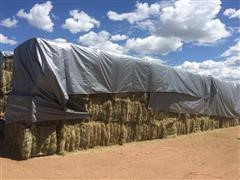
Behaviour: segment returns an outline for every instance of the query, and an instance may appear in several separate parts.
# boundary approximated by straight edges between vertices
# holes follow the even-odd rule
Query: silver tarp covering
[[[87,112],[77,112],[67,108],[66,105],[69,99],[69,95],[78,94],[121,93],[126,92],[150,92],[149,109],[183,113],[195,113],[226,117],[235,117],[240,115],[240,85],[223,82],[211,77],[206,77],[181,71],[164,65],[157,61],[148,61],[132,57],[83,47],[69,43],[61,43],[38,38],[34,38],[27,41],[22,44],[15,49],[14,54],[13,91],[8,99],[7,108],[7,121],[11,122],[29,120],[33,122],[40,121],[60,119],[88,118]]]

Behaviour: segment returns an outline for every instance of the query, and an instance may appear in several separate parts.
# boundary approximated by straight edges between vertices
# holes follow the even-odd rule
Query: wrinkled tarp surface
[[[181,71],[164,65],[157,61],[148,61],[132,57],[84,47],[69,43],[62,43],[38,38],[34,38],[27,41],[16,48],[14,54],[13,93],[8,97],[6,121],[11,122],[29,120],[33,122],[46,120],[84,118],[88,117],[88,114],[84,112],[77,112],[67,108],[66,105],[69,99],[69,95],[78,94],[120,93],[129,92],[150,92],[149,109],[183,113],[198,113],[208,115],[227,117],[235,117],[240,115],[240,85],[236,84],[223,82],[212,77],[206,77]]]

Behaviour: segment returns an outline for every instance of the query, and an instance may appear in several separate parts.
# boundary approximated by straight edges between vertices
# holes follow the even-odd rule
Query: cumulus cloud
[[[16,27],[16,26],[18,22],[19,21],[15,19],[15,17],[11,18],[7,18],[1,21],[0,24],[0,25],[8,28],[12,28]]]
[[[55,38],[57,39],[53,39],[53,41],[58,42],[63,42],[63,43],[67,42],[67,40],[63,38]]]
[[[240,83],[240,68],[239,64],[234,64],[240,62],[239,59],[237,61],[233,62],[233,64],[228,60],[224,61],[220,61],[208,60],[202,62],[198,62],[192,61],[194,62],[186,61],[181,65],[177,66],[177,68],[179,68],[183,70],[186,70],[190,72],[195,73],[202,75],[212,75],[212,76],[222,80],[227,81],[233,82]]]
[[[144,56],[139,58],[143,59],[142,60],[146,61],[152,63],[150,62],[155,62],[159,63],[159,62],[163,64],[165,64],[167,61],[157,58],[150,56]]]
[[[228,17],[230,18],[228,19],[236,18],[240,18],[240,9],[238,10],[231,8],[227,9],[226,9],[223,14]]]
[[[116,12],[112,11],[108,11],[107,15],[109,19],[113,20],[114,21],[119,21],[126,20],[131,24],[144,20],[154,15],[158,15],[160,10],[160,5],[157,3],[151,4],[153,5],[148,5],[148,3],[141,3],[137,2],[136,5],[136,9],[132,12],[124,13],[120,14]]]
[[[53,30],[54,23],[52,21],[50,15],[50,13],[53,7],[51,2],[50,1],[46,1],[48,2],[40,4],[36,4],[30,9],[29,13],[25,12],[24,9],[20,9],[17,14],[18,17],[26,19],[28,22],[28,23],[37,28],[48,32],[52,32]]]
[[[111,35],[109,32],[105,31],[101,31],[98,33],[96,33],[92,31],[90,31],[90,32],[79,37],[79,38],[78,42],[82,44],[83,45],[88,46],[90,47],[99,49],[113,52],[118,53],[123,53],[127,52],[127,49],[120,45],[116,43],[111,42]]]
[[[234,56],[239,56],[240,52],[240,41],[239,41],[233,46],[232,46],[224,52],[223,52],[221,56],[225,57]]]
[[[69,13],[71,17],[72,18],[67,18],[62,26],[63,29],[68,29],[71,33],[86,32],[90,30],[96,26],[97,27],[101,26],[100,25],[100,22],[95,19],[96,18],[91,17],[83,11],[75,10],[71,10]]]
[[[154,25],[153,29],[153,33],[159,35],[159,36],[170,37],[174,36],[179,38],[183,41],[188,42],[209,43],[213,43],[220,39],[224,38],[229,36],[230,34],[226,29],[225,25],[218,18],[217,20],[217,15],[221,8],[221,0],[210,1],[206,3],[206,1],[183,0],[179,0],[174,3],[174,5],[166,7],[162,9],[159,21]]]
[[[168,52],[175,51],[181,47],[184,43],[205,44],[215,43],[219,40],[230,36],[230,32],[226,28],[225,24],[224,24],[216,17],[221,8],[221,1],[219,0],[210,1],[206,3],[206,1],[184,0],[180,0],[176,1],[170,1],[166,3],[153,3],[155,4],[142,3],[136,2],[136,9],[131,12],[123,13],[119,13],[112,11],[108,11],[107,15],[111,20],[118,21],[123,21],[125,20],[132,24],[141,29],[148,30],[149,36],[141,39],[137,38],[138,39],[129,40],[128,45],[133,49],[138,49],[142,46],[146,47],[145,52],[152,53],[152,52],[161,53],[167,54]],[[166,44],[170,47],[166,47],[167,50],[163,50],[156,47],[151,46],[148,40],[154,40],[155,44],[159,44],[155,42],[158,42],[167,40],[172,41]],[[177,44],[173,45],[174,41]],[[150,47],[145,46],[145,44],[150,46]],[[134,44],[135,43],[141,43],[139,44]]]
[[[2,35],[4,34],[0,34],[0,43],[3,44],[13,45],[17,44],[17,41],[16,41],[12,39],[7,38],[9,37]]]
[[[128,39],[128,36],[124,35],[116,34],[117,35],[112,35],[111,37],[111,41],[122,41]]]
[[[131,39],[127,40],[126,47],[133,51],[141,53],[150,54],[155,53],[166,54],[172,51],[175,51],[181,48],[182,44],[181,40],[179,38],[171,37],[167,38],[155,36],[148,36],[148,37],[141,39],[142,38]]]
[[[176,67],[181,69],[190,71],[190,72],[199,74],[204,75],[211,75],[215,77],[223,80],[228,81],[239,83],[240,83],[240,61],[239,52],[240,54],[239,42],[238,42],[233,46],[231,47],[222,54],[223,57],[226,57],[226,59],[221,61],[207,60],[201,62],[191,61],[193,62],[187,61],[186,61],[182,64]]]

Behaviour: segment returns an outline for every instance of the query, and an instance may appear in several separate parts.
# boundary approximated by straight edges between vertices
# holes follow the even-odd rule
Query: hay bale
[[[31,156],[50,155],[56,153],[57,149],[57,143],[56,126],[56,122],[43,122],[39,123],[36,123],[31,125],[31,129],[33,141],[33,145],[34,144],[32,149],[33,149]],[[37,147],[34,147],[35,146]]]
[[[121,112],[120,110],[121,114],[120,121],[123,122],[130,122],[131,118],[132,110],[131,112],[132,108],[132,103],[130,99],[131,98],[127,98],[123,100],[121,100]]]
[[[77,151],[80,147],[80,139],[81,141],[80,136],[80,127],[79,123],[77,123],[74,125],[75,131],[75,137],[76,135],[75,140],[75,147]]]
[[[23,129],[22,134],[20,130],[20,135],[23,137],[19,137],[18,144],[19,149],[20,147],[20,158],[23,159],[29,159],[31,157],[32,143],[32,137],[31,130],[29,128]]]
[[[239,125],[239,118],[225,118],[221,117],[220,119],[219,117],[219,126],[222,128],[226,128]]]
[[[239,124],[240,118],[234,119],[228,119],[196,115],[182,114],[154,111],[148,109],[147,104],[149,96],[149,93],[123,93],[119,94],[79,95],[70,96],[75,103],[80,104],[92,115],[88,122],[83,122],[80,120],[74,120],[40,123],[36,123],[26,126],[15,124],[10,126],[15,128],[7,128],[8,134],[8,139],[12,139],[10,144],[12,149],[20,154],[20,157],[25,159],[34,156],[43,155],[47,155],[55,153],[62,154],[66,151],[74,151],[84,149],[93,148],[97,146],[105,146],[117,144],[121,145],[127,142],[140,141],[147,140],[170,137],[174,137],[177,135],[192,133],[209,130],[221,127],[227,127]],[[3,101],[0,100],[0,109],[5,106]]]
[[[87,123],[81,123],[80,126],[80,148],[87,149],[89,148],[90,142],[90,137],[89,124]]]
[[[136,128],[137,124],[134,122],[128,122],[130,123],[125,123],[126,131],[125,135],[126,133],[126,142],[131,142],[136,141]]]
[[[109,100],[105,102],[102,107],[103,109],[103,113],[104,119],[106,123],[111,122],[113,119],[113,109],[112,102]]]
[[[121,123],[120,126],[120,131],[119,144],[122,145],[125,143],[126,143],[126,141],[128,134],[127,129],[123,123]]]
[[[135,131],[135,141],[141,141],[142,139],[142,135],[141,137],[142,133],[142,126],[140,124],[136,124]]]
[[[12,87],[12,72],[6,71],[4,69],[3,74],[3,83],[2,92],[5,94],[9,93],[11,91]]]
[[[107,146],[109,141],[109,136],[107,132],[106,125],[103,123],[101,123],[101,140],[100,145],[103,146]]]
[[[210,118],[206,116],[202,116],[201,118],[200,116],[201,122],[201,131],[205,131],[209,130],[210,126],[209,119]]]
[[[158,130],[157,133],[158,133],[157,137],[160,139],[167,137],[166,136],[166,131],[165,127],[163,123],[163,121],[157,121],[157,126]]]
[[[107,133],[108,138],[107,145],[112,145],[119,144],[120,134],[121,136],[120,122],[110,122],[105,125]]]
[[[25,127],[27,126],[24,124],[16,123],[12,123],[14,124],[7,124],[5,128],[5,134],[4,145],[10,154],[14,157],[20,159],[27,159],[31,157],[32,150],[32,146],[33,140],[31,131],[29,127]]]
[[[149,132],[148,128],[149,130],[148,124],[144,123],[141,123],[136,126],[138,126],[137,129],[138,130],[137,133],[138,134],[137,137],[139,138],[136,138],[141,140],[139,141],[148,140],[149,138],[149,134],[148,130]]]
[[[64,126],[64,121],[59,121],[57,126],[56,128],[57,144],[57,153],[61,155],[63,155],[65,151],[66,134],[65,125]]]
[[[131,111],[130,118],[132,122],[141,122],[142,120],[142,110],[141,103],[138,101],[133,101],[131,104]]]
[[[7,96],[3,95],[5,96],[0,96],[0,119],[5,119],[6,104],[6,102]]]
[[[176,121],[177,133],[177,135],[183,135],[188,133],[187,125],[186,120],[184,120],[180,119]]]
[[[151,139],[156,139],[160,138],[160,134],[159,136],[160,131],[159,130],[160,126],[160,122],[155,120],[153,121],[152,121],[150,125],[151,125],[151,131],[150,129],[151,135]]]
[[[165,130],[167,138],[168,137],[176,137],[177,135],[176,119],[177,118],[166,118],[168,119],[164,119],[163,122],[163,127],[164,125],[163,129]]]
[[[141,117],[142,122],[147,122],[149,120],[148,115],[148,110],[145,105],[141,104],[142,114],[142,119]]]
[[[89,138],[90,142],[89,140],[89,148],[93,148],[95,146],[95,142],[94,129],[94,122],[89,122],[88,124]]]
[[[189,132],[187,133],[195,133],[201,131],[201,120],[195,116],[196,117],[192,117],[190,116],[188,120],[189,122],[190,127],[189,128]]]

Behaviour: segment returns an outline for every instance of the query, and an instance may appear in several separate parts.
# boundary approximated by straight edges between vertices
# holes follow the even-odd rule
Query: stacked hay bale
[[[154,112],[147,108],[147,105],[149,93],[124,93],[122,94],[82,95],[71,96],[71,100],[78,104],[83,104],[86,111],[87,111],[91,114],[91,118],[87,122],[69,121],[64,122],[60,137],[61,137],[61,147],[59,147],[59,152],[70,151],[91,148],[95,146],[101,146],[117,144],[122,144],[126,142],[140,141],[170,137],[174,137],[178,135],[210,130],[222,127],[219,124],[219,118],[198,115],[180,114],[164,112]],[[237,125],[238,123],[233,124]]]
[[[11,90],[12,72],[12,64],[13,54],[11,53],[4,53],[0,52],[1,57],[0,72],[0,139],[4,138],[5,119],[6,104],[6,100],[8,95]]]
[[[211,130],[218,128],[239,125],[239,119],[230,119],[197,115],[181,114],[165,112],[155,112],[149,109],[147,105],[148,103],[149,93],[124,93],[120,94],[109,94],[87,95],[78,95],[70,96],[71,101],[79,105],[81,109],[91,113],[91,118],[87,120],[68,120],[25,124],[21,123],[8,124],[6,127],[6,144],[8,144],[8,149],[14,151],[20,159],[27,159],[31,157],[43,155],[48,155],[56,153],[61,154],[67,152],[87,149],[99,146],[106,146],[118,144],[122,145],[127,142],[140,141],[173,137],[179,135]]]
[[[53,121],[37,123],[17,123],[7,124],[5,128],[5,137],[4,142],[6,150],[19,159],[26,159],[37,156],[50,155],[55,153],[62,154],[69,151],[74,151],[92,148],[99,146],[106,146],[118,144],[122,145],[127,142],[140,141],[173,137],[179,135],[192,133],[226,127],[239,125],[240,119],[230,119],[197,115],[181,114],[165,112],[154,112],[148,108],[149,93],[123,93],[119,94],[106,94],[84,95],[74,95],[70,96],[70,108],[82,111],[90,112],[91,118],[85,121],[79,120],[73,120]],[[2,70],[0,76],[0,118],[4,119],[7,95],[11,90],[12,68],[12,56],[7,56],[4,61]],[[0,126],[0,135],[3,130]],[[73,104],[78,105],[75,108]]]
[[[5,137],[4,142],[6,150],[10,153],[15,157],[19,159],[27,159],[31,157],[46,155],[50,155],[56,153],[57,149],[57,141],[56,126],[57,122],[43,122],[39,123],[33,123],[29,124],[23,123],[18,123],[6,124],[5,131]]]
[[[8,54],[3,56],[3,61],[1,65],[0,80],[0,119],[4,119],[6,103],[7,96],[10,92],[12,87],[11,81],[12,83],[12,64],[13,56],[12,54]]]

